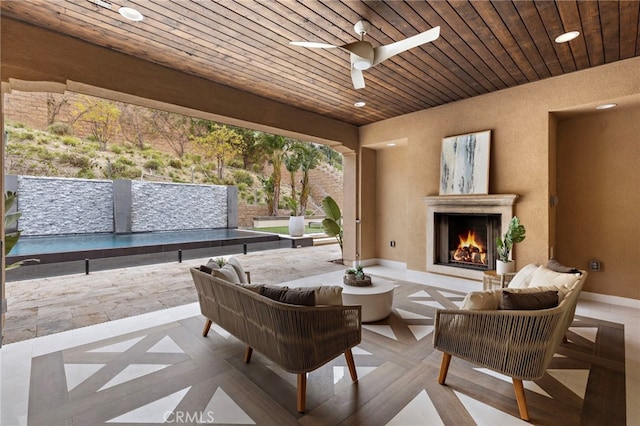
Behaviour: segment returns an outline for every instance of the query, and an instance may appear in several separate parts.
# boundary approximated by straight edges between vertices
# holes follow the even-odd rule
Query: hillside
[[[250,219],[246,216],[267,215],[266,199],[260,178],[271,173],[269,164],[253,165],[251,170],[243,170],[241,161],[234,161],[224,168],[223,179],[218,178],[215,163],[204,161],[199,154],[187,153],[181,158],[160,149],[145,145],[145,150],[128,143],[109,144],[107,151],[100,150],[98,143],[69,135],[60,135],[27,127],[20,124],[6,123],[7,139],[4,173],[16,175],[47,176],[92,179],[137,179],[172,182],[235,185],[240,189],[239,217],[241,226],[250,226]],[[342,204],[342,172],[323,161],[318,167],[310,172],[311,190],[307,211],[321,214],[321,200],[329,194]],[[282,195],[290,195],[289,173],[282,169]],[[283,209],[282,214],[289,213]]]

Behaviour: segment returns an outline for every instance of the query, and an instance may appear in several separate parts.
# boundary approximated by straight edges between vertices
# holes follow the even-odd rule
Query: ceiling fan
[[[351,74],[352,81],[355,89],[361,89],[365,87],[364,77],[362,71],[370,68],[378,64],[391,57],[410,49],[435,40],[439,37],[440,31],[439,26],[397,42],[382,46],[374,47],[369,42],[364,40],[364,36],[370,30],[370,22],[363,20],[359,20],[354,26],[354,30],[360,37],[360,41],[355,42],[339,46],[317,42],[295,41],[289,43],[293,45],[310,48],[340,48],[350,52]]]

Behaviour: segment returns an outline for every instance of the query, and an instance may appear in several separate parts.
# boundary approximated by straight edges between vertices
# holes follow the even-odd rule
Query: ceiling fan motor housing
[[[370,24],[368,21],[364,20],[359,20],[354,26],[354,31],[361,37],[368,33],[370,29]]]

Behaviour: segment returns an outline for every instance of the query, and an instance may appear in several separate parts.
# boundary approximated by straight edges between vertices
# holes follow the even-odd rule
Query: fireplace
[[[500,232],[500,214],[495,214],[434,213],[435,224],[434,228],[436,253],[435,263],[437,264],[483,271],[495,269],[495,262],[496,254],[495,241]]]
[[[496,252],[495,243],[496,237],[502,234],[502,230],[507,228],[513,214],[513,206],[517,195],[511,194],[498,195],[452,195],[423,197],[427,207],[427,271],[481,280],[484,271],[495,269]]]

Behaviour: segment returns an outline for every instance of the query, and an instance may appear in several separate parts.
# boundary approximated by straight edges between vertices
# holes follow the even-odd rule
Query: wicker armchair
[[[563,340],[566,330],[572,322],[578,298],[587,274],[583,272],[557,307],[539,310],[438,310],[435,318],[434,347],[443,352],[441,367],[438,382],[444,385],[451,358],[455,356],[511,377],[512,378],[520,416],[523,420],[529,420],[528,412],[522,380],[536,380],[543,376],[558,346]]]
[[[316,369],[342,354],[345,355],[352,380],[357,381],[357,375],[351,349],[361,342],[361,306],[299,306],[282,303],[269,299],[243,287],[226,281],[192,268],[191,272],[198,295],[201,311],[208,320],[214,322],[242,341],[247,344],[244,361],[249,364],[253,349],[261,353],[288,372],[297,374],[297,410],[304,413],[306,401],[306,373]]]

